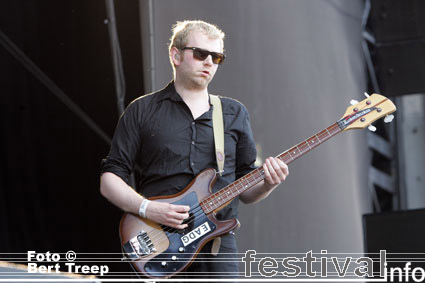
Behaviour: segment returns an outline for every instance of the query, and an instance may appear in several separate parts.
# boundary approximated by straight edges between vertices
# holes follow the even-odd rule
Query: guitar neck
[[[231,201],[245,191],[262,181],[265,177],[264,171],[261,166],[244,176],[203,200],[200,204],[206,214],[219,210],[225,206]],[[309,152],[313,149],[342,131],[339,125],[339,121],[330,126],[284,152],[276,157],[288,164]]]

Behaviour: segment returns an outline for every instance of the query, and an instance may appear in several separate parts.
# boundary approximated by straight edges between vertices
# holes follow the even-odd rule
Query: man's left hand
[[[270,157],[265,160],[265,161],[263,165],[264,173],[265,171],[265,185],[266,185],[272,189],[274,188],[286,179],[286,178],[289,174],[288,166],[282,161],[278,158],[274,157]]]

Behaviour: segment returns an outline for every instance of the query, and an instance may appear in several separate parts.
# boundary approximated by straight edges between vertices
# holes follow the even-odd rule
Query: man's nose
[[[213,64],[212,57],[213,56],[209,55],[208,56],[204,61],[205,64],[212,65]]]

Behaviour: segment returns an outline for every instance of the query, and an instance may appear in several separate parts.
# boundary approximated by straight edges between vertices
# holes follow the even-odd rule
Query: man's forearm
[[[144,198],[124,182],[121,178],[114,174],[109,172],[105,172],[107,173],[102,174],[100,182],[100,190],[102,195],[112,203],[116,206],[123,210],[138,215],[140,205],[143,199]]]
[[[239,197],[242,202],[246,204],[253,203],[260,201],[266,198],[278,185],[269,186],[264,180],[254,186],[250,189],[242,193]]]

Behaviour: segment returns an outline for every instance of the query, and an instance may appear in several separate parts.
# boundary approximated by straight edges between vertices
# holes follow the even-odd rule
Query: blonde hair
[[[214,25],[200,20],[186,20],[184,21],[177,21],[177,23],[173,25],[172,30],[173,33],[170,39],[169,48],[169,53],[171,65],[173,66],[173,69],[175,69],[173,62],[171,58],[171,50],[174,46],[181,51],[187,45],[188,37],[191,31],[196,30],[203,32],[208,38],[213,39],[218,39],[220,40],[222,51],[224,48],[224,43],[223,41],[225,36],[224,32]]]

